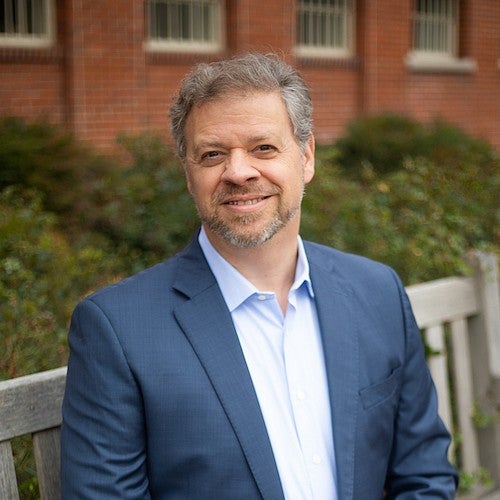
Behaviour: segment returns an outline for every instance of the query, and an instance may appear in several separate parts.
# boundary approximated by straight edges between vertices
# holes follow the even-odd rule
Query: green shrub
[[[117,170],[107,186],[108,193],[112,193],[109,202],[102,207],[103,222],[105,221],[105,233],[119,246],[127,252],[133,252],[136,267],[142,267],[172,255],[184,247],[191,238],[199,223],[191,198],[187,190],[183,171],[179,162],[169,147],[154,133],[144,133],[137,136],[124,135],[119,138],[119,142],[130,157],[129,166]]]
[[[336,140],[335,146],[338,150],[338,157],[339,165],[349,174],[359,178],[364,168],[370,168],[380,173],[388,173],[399,169],[406,157],[413,157],[423,152],[424,142],[424,129],[421,124],[408,117],[388,113],[379,115],[359,118],[351,121],[347,126],[345,135]]]
[[[99,153],[56,126],[43,121],[30,123],[18,118],[8,117],[0,121],[0,189],[14,185],[38,191],[41,208],[56,215],[56,226],[75,243],[99,247],[112,245],[117,261],[123,260],[125,272],[132,272],[178,251],[191,237],[199,222],[186,187],[182,169],[168,146],[154,133],[145,133],[137,136],[123,135],[118,141],[122,151],[111,157]]]
[[[346,133],[335,142],[339,166],[350,176],[359,180],[363,178],[364,172],[373,170],[378,174],[386,175],[401,169],[406,159],[422,157],[442,166],[482,165],[490,163],[495,158],[495,151],[489,144],[468,134],[456,127],[439,120],[423,124],[409,117],[388,113],[378,115],[362,117],[353,120],[347,125]]]
[[[499,188],[499,161],[495,160],[481,167],[475,164],[460,167],[440,166],[422,158],[408,159],[400,170],[384,176],[368,169],[362,183],[346,178],[333,163],[331,149],[320,153],[315,178],[308,188],[304,203],[302,232],[305,237],[326,243],[346,251],[362,254],[393,266],[408,284],[466,272],[464,254],[471,248],[498,250],[498,213],[496,198]]]
[[[107,179],[117,167],[117,162],[79,141],[59,127],[42,120],[31,123],[16,117],[6,117],[0,120],[0,189],[14,185],[37,190],[40,194],[43,209],[60,215],[58,222],[67,232],[77,228],[77,232],[95,229],[101,222],[100,206],[106,201],[107,193],[105,185]]]
[[[425,125],[424,150],[419,155],[427,158],[437,164],[446,167],[467,167],[471,165],[481,168],[489,169],[498,157],[497,153],[489,143],[467,133],[459,128],[441,120],[435,120],[430,123]]]
[[[56,218],[42,209],[40,198],[34,191],[20,191],[10,187],[0,193],[0,380],[64,365],[67,355],[66,338],[70,314],[77,301],[96,286],[115,279],[113,260],[100,248],[72,246],[67,238],[56,229]]]

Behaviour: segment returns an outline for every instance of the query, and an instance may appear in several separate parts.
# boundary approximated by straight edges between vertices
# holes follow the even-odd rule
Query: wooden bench
[[[11,444],[11,439],[31,433],[33,442],[33,450],[37,471],[41,500],[56,500],[60,498],[59,479],[60,450],[59,439],[61,420],[61,408],[66,376],[66,367],[0,382],[0,500],[18,500],[19,496]]]
[[[489,470],[496,487],[500,488],[500,419],[493,419],[500,412],[500,328],[498,274],[495,256],[476,253],[471,257],[475,271],[475,276],[447,278],[413,286],[407,288],[418,323],[422,330],[427,344],[433,352],[429,357],[429,364],[439,395],[439,412],[448,426],[459,439],[455,439],[450,456],[464,471],[474,473],[481,467]],[[66,372],[63,368],[0,382],[0,500],[19,499],[11,442],[14,438],[28,434],[32,435],[41,499],[54,500],[60,499],[59,484],[59,429],[61,422],[61,408]],[[486,428],[477,428],[472,417],[477,408],[494,417]],[[478,486],[467,498],[479,498],[487,492]],[[489,493],[488,499],[500,499],[500,493]]]
[[[440,415],[454,436],[450,457],[463,471],[472,475],[476,474],[483,468],[488,471],[496,487],[500,489],[500,324],[499,285],[497,261],[494,255],[475,252],[468,256],[475,271],[473,277],[452,277],[408,287],[407,291],[419,326],[423,332],[424,338],[431,352],[428,362],[438,393]],[[476,484],[468,498],[481,498],[486,488]],[[477,421],[481,415],[488,424],[481,428]],[[500,493],[495,493],[490,497],[500,500]]]

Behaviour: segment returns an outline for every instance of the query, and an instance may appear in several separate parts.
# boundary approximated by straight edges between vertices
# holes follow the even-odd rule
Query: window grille
[[[348,55],[352,49],[353,27],[353,13],[352,0],[300,0],[298,4],[298,46],[299,52],[315,54],[314,52],[319,54],[324,53]]]
[[[0,44],[19,45],[45,44],[51,41],[51,2],[48,0],[0,0]]]
[[[458,12],[456,0],[416,0],[415,4],[414,21],[414,34],[413,47],[415,51],[438,55],[445,55],[453,57],[457,55],[457,24]]]
[[[150,46],[160,48],[171,48],[175,50],[211,50],[219,48],[221,37],[222,24],[221,19],[221,6],[219,0],[149,0],[148,5],[148,35]]]

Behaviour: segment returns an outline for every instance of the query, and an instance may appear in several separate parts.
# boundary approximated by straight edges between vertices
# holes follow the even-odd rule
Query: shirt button
[[[322,464],[321,463],[322,461],[320,455],[318,454],[314,454],[312,458],[312,462],[316,465]]]
[[[267,297],[265,296],[267,295],[261,294],[259,295],[258,296],[258,300],[262,301],[266,300]]]

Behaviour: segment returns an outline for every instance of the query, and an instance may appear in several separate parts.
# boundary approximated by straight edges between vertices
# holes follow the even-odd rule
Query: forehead
[[[254,133],[258,129],[262,135],[267,132],[292,133],[291,124],[285,104],[280,94],[276,92],[254,91],[256,92],[235,93],[237,92],[228,93],[197,105],[191,110],[187,118],[185,132],[187,141],[200,136],[219,135],[238,131],[239,133],[250,132]]]

